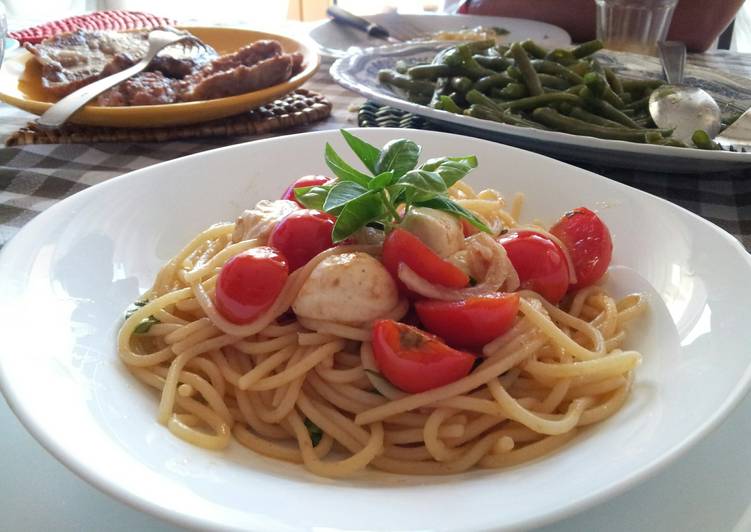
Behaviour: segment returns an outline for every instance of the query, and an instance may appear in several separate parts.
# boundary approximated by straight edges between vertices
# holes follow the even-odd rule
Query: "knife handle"
[[[361,30],[373,37],[382,38],[390,37],[388,31],[384,28],[365,19],[355,15],[337,6],[333,5],[327,9],[327,14],[338,22],[340,22],[352,26]]]

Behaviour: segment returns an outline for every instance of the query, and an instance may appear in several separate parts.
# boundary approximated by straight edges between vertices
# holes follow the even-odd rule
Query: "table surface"
[[[551,531],[627,531],[639,529],[696,532],[713,531],[751,532],[751,397],[747,397],[720,428],[654,477],[597,507],[540,530]],[[114,530],[177,530],[172,526],[130,508],[90,487],[47,454],[22,427],[4,402],[0,400],[0,471],[4,471],[0,485],[0,529],[33,531]],[[85,188],[139,168],[192,153],[252,139],[236,138],[205,141],[149,144],[45,145],[0,149],[0,247],[37,214],[58,201]],[[664,174],[587,165],[587,169],[670,200],[725,228],[751,250],[751,170],[699,175]],[[363,100],[335,84],[329,76],[326,62],[306,87],[325,94],[333,104],[332,116],[325,121],[288,133],[357,126],[352,107]],[[720,52],[691,57],[690,62],[751,77],[751,56]],[[0,103],[0,142],[30,119],[30,115]]]

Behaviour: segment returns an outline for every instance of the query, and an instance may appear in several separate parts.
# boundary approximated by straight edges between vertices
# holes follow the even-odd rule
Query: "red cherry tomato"
[[[332,234],[335,223],[335,217],[317,210],[302,209],[293,212],[286,216],[275,226],[270,235],[268,245],[280,251],[287,259],[289,266],[290,272],[302,267],[312,258],[329,248],[333,247]]]
[[[576,284],[572,285],[571,289],[579,289],[593,284],[601,278],[609,266],[612,256],[612,240],[608,228],[595,213],[584,207],[581,207],[567,213],[551,228],[550,232],[559,239],[567,249],[571,257],[577,279]]]
[[[417,328],[391,320],[377,320],[372,331],[372,340],[375,359],[381,372],[395,386],[408,393],[418,393],[451,383],[467,375],[470,371],[476,359],[474,355],[451,348],[436,337]]]
[[[302,207],[305,207],[296,198],[295,193],[295,189],[325,184],[330,181],[329,177],[321,175],[308,175],[300,178],[290,185],[284,193],[281,199],[293,201]]]
[[[557,303],[567,292],[569,285],[569,270],[565,254],[557,244],[548,238],[532,231],[521,231],[500,237],[499,241],[505,249],[512,264],[519,275],[521,288],[533,290],[552,303]]]
[[[421,322],[426,329],[440,337],[452,346],[477,349],[489,343],[506,332],[513,324],[519,308],[519,296],[515,293],[498,293],[459,301],[424,300],[416,303],[415,308]]]
[[[251,249],[237,255],[226,262],[219,273],[215,292],[216,306],[219,312],[228,320],[236,324],[246,324],[252,322],[273,304],[284,286],[288,276],[288,268],[286,259],[274,249],[265,246]]]
[[[403,229],[395,229],[386,237],[383,247],[382,259],[386,268],[392,275],[403,292],[408,291],[398,277],[398,268],[400,263],[404,263],[420,276],[431,283],[451,288],[464,288],[469,282],[469,277],[456,266],[440,257],[414,235]]]

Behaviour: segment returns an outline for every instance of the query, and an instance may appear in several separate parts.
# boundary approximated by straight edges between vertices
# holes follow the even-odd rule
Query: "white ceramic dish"
[[[452,113],[413,103],[377,81],[377,74],[380,69],[393,67],[398,60],[411,64],[431,62],[435,54],[453,44],[431,42],[427,43],[410,43],[360,50],[352,53],[334,63],[331,68],[331,74],[337,82],[371,100],[407,111],[427,118],[446,130],[502,142],[567,160],[664,172],[708,173],[742,167],[751,167],[751,153],[689,149],[611,140],[514,126]],[[731,113],[745,110],[751,106],[751,80],[701,67],[687,66],[685,77],[685,84],[703,88],[715,97],[724,112]],[[661,69],[658,59],[636,54],[609,51],[598,53],[598,59],[626,77],[662,79]]]
[[[418,14],[413,15],[388,13],[371,15],[363,17],[388,29],[412,28],[416,31],[408,33],[414,37],[423,37],[439,31],[455,31],[467,28],[474,28],[478,26],[502,28],[510,32],[502,38],[509,42],[530,38],[553,47],[569,45],[571,41],[569,34],[561,28],[550,24],[526,19],[472,15]],[[319,46],[320,54],[335,57],[343,57],[351,47],[360,48],[378,46],[386,43],[386,41],[373,38],[359,30],[328,20],[310,30],[310,36]],[[393,33],[399,34],[398,30]]]
[[[523,190],[528,197],[524,218],[539,217],[550,223],[566,210],[582,204],[597,208],[613,233],[615,251],[609,287],[618,294],[638,290],[649,293],[651,311],[632,333],[629,345],[644,352],[644,364],[638,369],[634,391],[623,410],[604,423],[584,431],[566,449],[536,462],[501,471],[476,471],[452,477],[406,477],[370,472],[342,482],[316,478],[299,467],[259,457],[235,444],[223,453],[208,452],[179,441],[155,421],[157,398],[131,376],[115,357],[115,336],[124,308],[149,286],[159,266],[204,226],[230,218],[260,198],[277,197],[291,180],[303,174],[326,172],[322,155],[326,141],[345,152],[344,141],[333,131],[283,137],[224,148],[157,165],[98,185],[57,204],[28,224],[0,254],[0,319],[4,333],[0,351],[0,384],[9,404],[30,432],[56,457],[89,482],[124,502],[182,525],[205,528],[284,531],[308,529],[447,530],[509,529],[543,524],[581,510],[623,490],[666,465],[713,428],[730,412],[750,386],[751,362],[747,354],[751,334],[743,308],[751,298],[751,258],[730,235],[685,210],[657,198],[577,168],[535,154],[485,141],[426,131],[368,129],[355,132],[378,146],[397,136],[408,136],[424,146],[424,156],[477,154],[481,165],[468,179],[477,186],[492,186],[507,194]]]

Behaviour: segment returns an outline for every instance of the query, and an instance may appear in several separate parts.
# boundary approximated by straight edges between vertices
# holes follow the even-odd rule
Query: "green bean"
[[[572,111],[577,107],[568,102],[560,102],[560,103],[552,105],[551,106],[555,108],[560,112],[566,115],[570,115]]]
[[[603,42],[598,39],[586,42],[579,45],[572,50],[572,54],[577,58],[582,58],[590,55],[594,53],[603,48]]]
[[[536,96],[543,94],[543,90],[542,85],[536,71],[532,66],[528,54],[519,42],[511,44],[511,51],[514,57],[516,63],[516,67],[521,71],[525,85],[526,85],[531,96]]]
[[[441,96],[439,100],[442,109],[456,114],[463,114],[463,109],[457,105],[451,97],[447,96]]]
[[[542,59],[547,55],[548,51],[544,48],[531,39],[527,39],[521,43],[522,46],[528,54],[538,59]]]
[[[514,82],[508,84],[499,91],[499,93],[503,98],[510,99],[514,99],[523,98],[529,95],[526,85],[519,83]]]
[[[477,62],[473,57],[473,53],[470,45],[474,43],[466,43],[456,47],[457,52],[456,57],[452,54],[452,59],[448,66],[455,68],[454,75],[462,75],[474,80],[497,73],[496,71],[484,67]]]
[[[498,56],[488,56],[476,54],[472,57],[477,63],[486,68],[488,68],[498,72],[505,70],[510,65],[509,61],[502,57]]]
[[[504,87],[509,84],[513,82],[513,79],[504,74],[494,74],[496,75],[488,76],[484,77],[475,82],[474,88],[482,92],[484,92],[491,88],[498,87]]]
[[[516,81],[521,82],[523,81],[523,76],[520,69],[517,67],[512,65],[507,68],[505,72],[507,76],[508,76]]]
[[[566,81],[559,77],[552,75],[540,73],[538,77],[541,83],[544,88],[552,88],[558,90],[563,90],[567,89],[571,85]]]
[[[498,105],[500,108],[514,111],[529,110],[559,102],[567,102],[576,105],[581,105],[581,100],[578,96],[564,92],[554,92],[515,100]]]
[[[572,86],[565,90],[565,92],[578,95],[585,86],[585,85],[581,84],[577,84]]]
[[[648,109],[650,97],[649,95],[644,97],[626,104],[624,109],[631,109],[636,111]],[[629,94],[628,92],[624,94]]]
[[[709,136],[706,131],[700,129],[695,131],[692,135],[692,141],[695,146],[700,149],[711,150],[720,150],[721,148],[719,144],[714,142]]]
[[[596,125],[574,118],[565,116],[550,107],[539,107],[532,112],[532,119],[556,130],[574,134],[591,136],[604,139],[621,140],[644,143],[645,141],[645,132],[640,129],[636,129],[614,128]]]
[[[434,59],[433,64],[444,64],[450,67],[455,68],[460,66],[463,60],[462,55],[457,47],[454,47],[449,49],[443,53],[439,53]]]
[[[499,122],[522,127],[529,127],[539,129],[548,129],[543,126],[535,122],[526,119],[520,116],[509,113],[496,111],[498,110],[482,105],[474,104],[464,111],[464,114],[472,117]]]
[[[495,102],[487,96],[479,91],[475,89],[473,89],[466,94],[466,99],[470,104],[479,105],[485,106],[500,112],[501,110]]]
[[[551,51],[546,54],[545,59],[561,64],[565,66],[571,65],[577,62],[577,57],[573,55],[572,51],[561,49],[556,49]]]
[[[622,98],[623,98],[625,93],[623,87],[619,78],[611,68],[605,66],[604,70],[606,78],[612,90]]]
[[[471,89],[473,85],[472,80],[467,77],[463,76],[456,76],[451,78],[451,87],[458,92],[465,93]]]
[[[638,90],[642,91],[647,90],[653,90],[660,86],[664,84],[664,82],[660,80],[632,79],[623,78],[622,77],[621,82],[624,91],[629,92],[634,92]]]
[[[423,80],[414,80],[405,75],[400,74],[392,70],[384,69],[378,72],[378,78],[379,82],[387,84],[415,94],[423,94],[431,96],[435,89],[435,84],[431,82]]]
[[[582,76],[591,71],[591,66],[585,61],[577,61],[577,62],[566,67],[571,71],[580,76]]]
[[[496,44],[495,39],[486,39],[488,40],[476,41],[472,41],[459,46],[464,46],[468,48],[472,53],[472,54],[476,54],[495,46]]]
[[[413,79],[424,79],[435,80],[439,77],[447,77],[450,73],[450,67],[443,64],[424,64],[422,65],[418,65],[411,67],[407,70],[407,74]]]
[[[581,99],[584,101],[586,107],[597,114],[604,117],[624,125],[630,128],[638,128],[637,124],[625,114],[607,102],[594,96],[588,87],[584,87],[580,92]]]
[[[546,60],[534,60],[530,62],[537,72],[557,76],[565,80],[572,85],[583,83],[583,78],[568,68],[554,62]]]
[[[597,97],[601,98],[616,108],[624,108],[624,101],[611,89],[606,79],[603,75],[594,72],[590,72],[584,76],[584,82],[592,93]]]
[[[658,131],[647,131],[645,134],[645,141],[650,144],[661,144],[664,138]]]
[[[509,50],[509,46],[498,44],[493,48],[498,55],[503,57]]]
[[[569,115],[577,119],[594,124],[607,127],[623,128],[626,127],[619,123],[602,117],[589,112],[579,107],[574,107]]]

